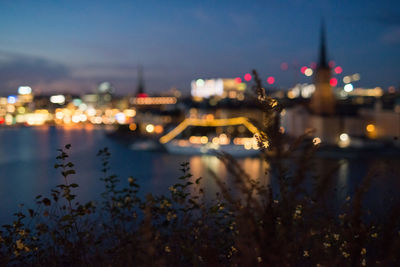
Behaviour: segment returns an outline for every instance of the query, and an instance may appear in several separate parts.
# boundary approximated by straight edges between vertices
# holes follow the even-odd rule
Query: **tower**
[[[145,87],[144,88],[143,71],[141,64],[140,66],[139,64],[138,69],[138,83],[137,88],[136,97],[147,97],[147,95],[144,91]]]
[[[320,42],[319,59],[316,71],[314,77],[315,92],[312,96],[310,106],[313,113],[320,115],[333,115],[335,112],[335,98],[331,84],[330,86],[331,73],[331,69],[327,63],[326,50],[325,27],[323,22],[321,26],[320,38]]]

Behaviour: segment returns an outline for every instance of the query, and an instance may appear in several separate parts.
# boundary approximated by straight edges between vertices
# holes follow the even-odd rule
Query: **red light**
[[[275,82],[275,78],[272,76],[271,76],[267,78],[267,83],[269,84],[273,84]]]
[[[288,69],[288,63],[284,62],[282,63],[281,64],[281,68],[284,72],[285,71]]]
[[[303,72],[303,75],[308,67],[307,66],[303,66],[303,68],[302,66],[300,70],[301,72],[302,74]]]
[[[334,77],[330,79],[330,85],[334,87],[337,86],[338,82],[337,78]]]
[[[242,79],[240,77],[236,77],[235,80],[236,84],[237,82],[238,84],[242,82]]]
[[[6,120],[2,117],[0,117],[0,124],[3,124],[5,121]]]
[[[334,71],[337,75],[338,74],[342,73],[343,70],[342,67],[338,66],[336,67],[335,67]]]
[[[312,69],[316,69],[317,65],[315,62],[311,62],[310,65],[310,66]]]
[[[251,74],[247,73],[244,75],[245,82],[246,81],[250,81],[252,78]]]
[[[141,93],[137,95],[137,98],[145,98],[149,96],[145,93]]]
[[[330,69],[331,68],[335,67],[336,63],[333,61],[329,61],[328,66],[329,64]]]

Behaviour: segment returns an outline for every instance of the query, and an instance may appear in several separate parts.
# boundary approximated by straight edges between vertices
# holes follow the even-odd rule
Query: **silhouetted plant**
[[[78,203],[74,191],[79,185],[70,181],[71,176],[76,174],[73,163],[68,161],[70,145],[60,149],[55,168],[59,169],[65,182],[52,189],[49,197],[37,196],[35,209],[20,207],[12,224],[3,225],[0,235],[0,260],[3,265],[54,266],[75,266],[88,265],[111,266],[289,266],[398,266],[400,249],[399,208],[395,206],[384,221],[379,223],[364,218],[367,210],[362,207],[363,198],[379,168],[368,174],[352,198],[348,197],[339,211],[333,209],[328,197],[332,188],[332,169],[327,174],[315,175],[313,158],[318,146],[307,138],[307,133],[295,140],[287,140],[280,128],[281,104],[267,94],[256,72],[254,72],[256,94],[264,111],[264,120],[256,123],[261,132],[256,136],[262,155],[268,166],[265,171],[271,180],[268,186],[250,178],[235,159],[225,154],[218,155],[231,175],[232,183],[226,183],[210,171],[220,189],[213,200],[205,200],[202,178],[192,176],[187,162],[180,165],[182,174],[176,183],[169,187],[169,194],[158,196],[150,194],[139,198],[139,186],[133,177],[129,177],[126,187],[115,174],[110,174],[110,152],[106,147],[98,152],[105,190],[101,195],[101,202]],[[306,185],[310,180],[314,182],[313,186]]]

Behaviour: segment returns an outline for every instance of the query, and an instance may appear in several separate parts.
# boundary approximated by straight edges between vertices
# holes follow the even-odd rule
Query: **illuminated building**
[[[109,82],[104,82],[100,83],[97,89],[97,105],[98,107],[109,106],[112,100],[112,96],[114,89]]]
[[[240,78],[230,79],[226,79],[219,78],[217,79],[199,79],[191,81],[191,94],[194,99],[200,101],[205,98],[211,98],[213,97],[219,99],[229,98],[232,99],[244,100],[244,93],[246,89],[246,84],[242,82]]]
[[[335,98],[332,87],[337,85],[337,80],[332,80],[337,78],[331,78],[331,67],[327,64],[326,53],[326,49],[325,32],[324,25],[322,25],[321,30],[320,51],[319,58],[319,62],[314,77],[315,91],[312,96],[310,104],[311,109],[314,114],[323,115],[333,115],[335,111]]]

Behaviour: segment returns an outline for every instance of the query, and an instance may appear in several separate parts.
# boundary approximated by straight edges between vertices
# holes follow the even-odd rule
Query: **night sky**
[[[115,87],[117,93],[124,94],[136,90],[138,64],[143,64],[146,89],[150,92],[163,92],[174,86],[188,94],[191,80],[198,78],[229,77],[242,76],[253,69],[257,69],[264,79],[270,75],[276,76],[276,86],[286,88],[297,82],[311,82],[312,78],[303,77],[298,69],[317,60],[321,17],[326,22],[328,57],[343,68],[343,74],[361,73],[361,80],[353,85],[367,87],[400,85],[400,1],[353,1],[335,0],[287,1],[283,0],[269,1],[192,1],[188,0],[132,1],[21,1],[0,1],[0,95],[15,93],[19,85],[30,85],[37,92],[92,92],[100,81],[110,81]],[[283,62],[289,62],[290,69],[282,72],[279,65]]]

